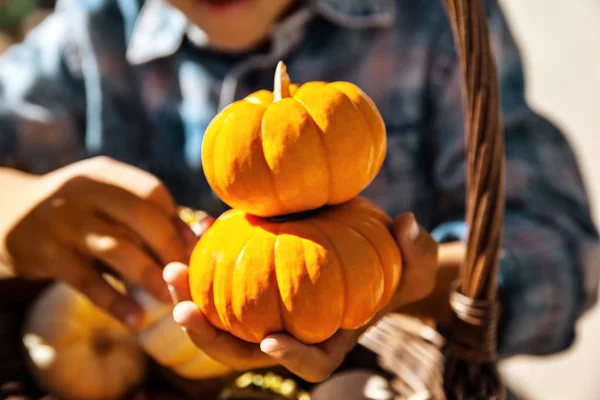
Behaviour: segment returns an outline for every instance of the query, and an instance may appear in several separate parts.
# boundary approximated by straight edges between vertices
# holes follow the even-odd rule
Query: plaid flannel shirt
[[[221,54],[208,48],[203,31],[191,25],[180,12],[161,0],[60,0],[54,15],[0,59],[0,165],[42,174],[86,157],[106,155],[148,170],[164,181],[180,204],[201,208],[217,215],[226,208],[209,189],[201,169],[200,151],[204,130],[219,109],[257,89],[271,87],[274,68],[279,59],[285,60],[293,81],[344,80],[357,84],[374,99],[386,122],[389,148],[381,173],[363,193],[392,215],[410,209],[439,241],[464,239],[467,231],[464,221],[465,181],[464,132],[460,78],[451,30],[440,0],[318,0],[301,2],[298,8],[274,27],[270,41],[246,54]],[[499,355],[552,353],[567,348],[574,338],[576,320],[596,299],[600,258],[598,238],[576,160],[564,136],[553,124],[530,109],[525,101],[523,72],[519,52],[496,0],[485,1],[500,80],[507,155],[506,220],[499,283],[504,316],[499,335]]]

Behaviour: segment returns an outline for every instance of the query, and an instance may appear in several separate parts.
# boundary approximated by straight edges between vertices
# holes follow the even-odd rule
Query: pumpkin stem
[[[276,69],[274,83],[274,102],[290,97],[290,89],[289,91],[290,83],[290,79],[288,75],[286,66],[283,61],[279,61]]]

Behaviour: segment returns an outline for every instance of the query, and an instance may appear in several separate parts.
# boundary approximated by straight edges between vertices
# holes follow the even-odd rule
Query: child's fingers
[[[168,303],[170,299],[165,283],[162,278],[160,266],[132,240],[125,235],[120,233],[116,228],[104,220],[94,215],[82,216],[80,223],[72,223],[70,231],[64,234],[64,240],[76,247],[81,254],[89,255],[110,267],[125,279],[145,289],[159,300]]]
[[[128,164],[106,157],[101,156],[84,160],[70,165],[64,172],[77,176],[84,176],[105,184],[119,188],[132,194],[150,203],[166,216],[172,216],[176,214],[176,206],[172,196],[166,186],[156,177],[146,171]]]
[[[184,244],[184,248],[186,252],[187,259],[189,262],[189,258],[198,240],[198,237],[192,228],[186,223],[178,217],[173,218],[174,224]]]
[[[309,382],[321,382],[328,378],[342,362],[347,353],[356,345],[359,331],[353,331],[341,330],[323,344],[319,345],[307,345],[296,340],[291,336],[284,334],[274,334],[264,339],[261,343],[261,350],[276,360],[281,365],[296,375]]]
[[[398,242],[408,241],[409,242],[413,242],[418,236],[420,232],[420,228],[415,218],[414,214],[407,212],[398,215],[394,221],[392,229],[394,236]]]
[[[105,184],[91,180],[87,181],[83,180],[81,184],[76,185],[74,190],[83,190],[93,194],[88,200],[93,208],[98,211],[125,226],[142,239],[162,263],[186,260],[186,252],[179,234],[170,216],[165,215],[152,204],[121,188]]]
[[[189,286],[189,279],[187,267],[181,263],[174,262],[167,265],[163,271],[163,278],[167,285],[173,301],[176,304],[185,301],[191,301],[192,299]]]
[[[412,213],[403,213],[398,216],[394,222],[392,229],[395,238],[400,248],[403,261],[403,271],[401,281],[398,290],[398,294],[394,300],[395,306],[402,305],[419,300],[431,293],[433,290],[435,282],[435,274],[437,269],[438,249],[438,244],[424,228],[419,225]]]
[[[106,311],[131,328],[135,328],[141,320],[143,315],[143,309],[135,302],[117,291],[106,282],[98,272],[88,265],[75,254],[65,249],[56,259],[59,260],[61,267],[57,277],[87,297],[95,304]]]
[[[196,346],[216,361],[240,370],[259,368],[270,366],[276,364],[271,358],[261,352],[259,346],[256,344],[245,342],[237,338],[226,332],[216,329],[204,316],[198,308],[193,302],[185,301],[176,305],[173,311],[173,319],[182,326]]]

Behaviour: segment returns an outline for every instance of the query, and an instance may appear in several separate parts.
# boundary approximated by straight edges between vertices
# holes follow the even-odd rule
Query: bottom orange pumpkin
[[[389,230],[392,221],[383,211],[364,198],[358,197],[346,203],[322,209],[305,218],[284,222],[276,222],[252,216],[235,209],[223,213],[198,242],[191,257],[189,273],[192,298],[213,325],[246,341],[258,343],[268,334],[285,331],[304,343],[310,344],[324,341],[340,329],[354,329],[364,325],[389,301],[400,280],[402,264],[398,247]]]

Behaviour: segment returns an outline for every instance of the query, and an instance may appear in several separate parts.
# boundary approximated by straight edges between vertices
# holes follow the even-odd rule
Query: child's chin
[[[228,52],[245,52],[251,50],[260,44],[265,38],[261,36],[252,36],[246,35],[244,36],[240,36],[223,38],[210,40],[211,46],[217,50]]]
[[[252,1],[253,0],[197,0],[200,2],[204,3],[212,9],[216,11],[224,11],[233,7]]]

